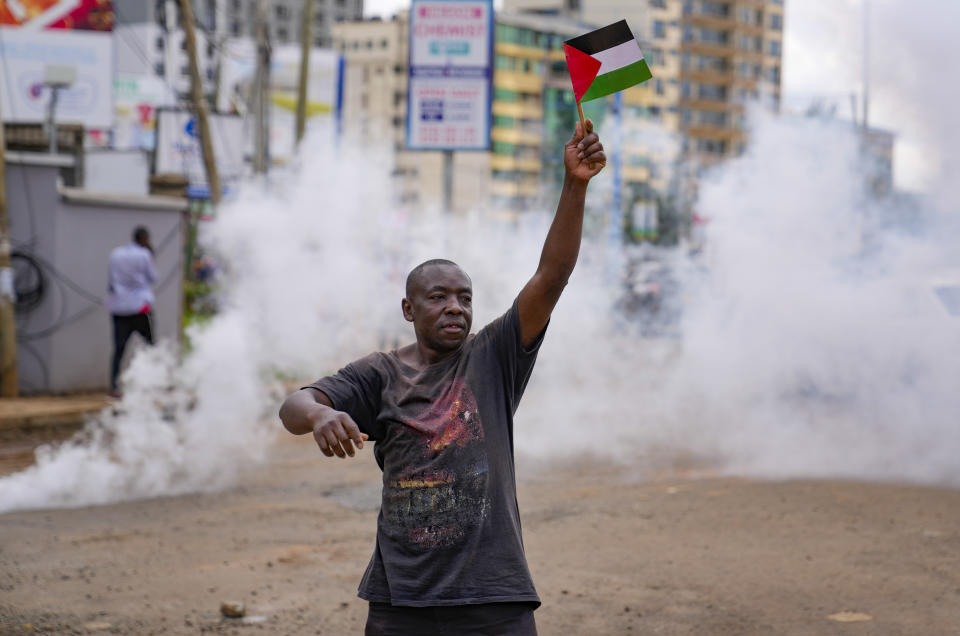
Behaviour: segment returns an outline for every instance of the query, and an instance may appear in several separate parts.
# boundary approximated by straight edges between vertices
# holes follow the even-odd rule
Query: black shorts
[[[394,606],[387,603],[375,603],[371,601],[364,636],[536,636],[537,632],[534,616],[535,603],[523,602],[510,602],[470,605],[419,607]]]

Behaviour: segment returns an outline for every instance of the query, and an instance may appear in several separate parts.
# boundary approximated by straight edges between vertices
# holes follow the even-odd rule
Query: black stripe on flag
[[[599,52],[635,39],[626,21],[623,20],[566,41],[566,44],[589,55],[593,55]]]

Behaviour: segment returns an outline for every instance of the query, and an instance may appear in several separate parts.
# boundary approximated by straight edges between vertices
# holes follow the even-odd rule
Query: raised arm
[[[601,171],[607,161],[597,134],[593,130],[593,123],[588,119],[586,123],[586,135],[577,121],[575,134],[566,145],[564,153],[565,176],[560,199],[555,216],[547,235],[536,272],[521,291],[518,300],[518,309],[522,342],[525,347],[529,347],[544,328],[576,264],[581,241],[586,190],[589,180]]]
[[[361,433],[357,425],[347,413],[335,410],[328,396],[323,392],[315,388],[304,388],[289,395],[280,408],[279,415],[286,429],[292,433],[299,435],[312,432],[315,440],[323,454],[328,457],[336,456],[343,458],[347,455],[354,457],[354,445],[359,449],[363,448],[363,441],[367,439],[367,435]]]

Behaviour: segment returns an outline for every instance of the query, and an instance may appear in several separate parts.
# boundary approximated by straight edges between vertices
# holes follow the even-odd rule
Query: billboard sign
[[[192,186],[202,186],[207,184],[199,134],[194,116],[190,111],[161,108],[157,110],[157,121],[155,163],[154,174],[183,174]],[[221,183],[225,186],[238,182],[245,174],[244,157],[244,138],[243,119],[238,115],[212,114],[208,115],[214,155]]]
[[[30,29],[51,29],[111,31],[114,23],[113,3],[109,0],[0,0],[0,25],[11,27],[20,27]]]
[[[82,30],[66,30],[0,27],[0,105],[4,121],[14,123],[38,123],[46,121],[51,90],[44,84],[47,65],[69,66],[76,70],[76,78],[72,85],[59,91],[55,119],[62,123],[79,123],[88,128],[110,128],[113,120],[113,77],[114,61],[112,37],[108,34]]]
[[[484,150],[489,148],[492,88],[492,50],[494,18],[491,0],[413,0],[410,15],[410,47],[407,135],[407,147],[416,150]]]

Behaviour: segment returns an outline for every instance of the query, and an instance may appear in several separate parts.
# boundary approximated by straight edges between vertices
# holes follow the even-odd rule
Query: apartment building
[[[186,39],[180,24],[180,4],[175,0],[114,0],[115,19],[116,71],[120,74],[144,75],[159,77],[179,96],[188,96],[191,89],[191,79],[186,48]],[[208,25],[214,25],[216,16],[215,3],[211,1],[197,3],[195,11],[198,22],[196,35],[198,58],[198,65],[206,94],[212,94],[215,80],[217,50],[213,29]]]
[[[748,103],[756,101],[773,110],[779,109],[784,15],[783,0],[504,0],[505,9],[521,10],[541,15],[569,15],[599,27],[625,17],[637,36],[655,78],[623,93],[624,184],[642,198],[668,189],[676,158],[692,159],[694,164],[709,164],[742,151],[746,140],[744,113]]]
[[[361,20],[364,8],[363,0],[313,0],[312,35],[312,43],[314,47],[327,48],[332,47],[332,30],[334,25],[340,22]],[[304,4],[304,0],[264,0],[264,10],[269,26],[269,33],[272,43],[281,44],[300,41]],[[217,11],[222,17],[217,32],[228,37],[254,37],[256,33],[255,27],[258,0],[213,0],[217,5]]]

